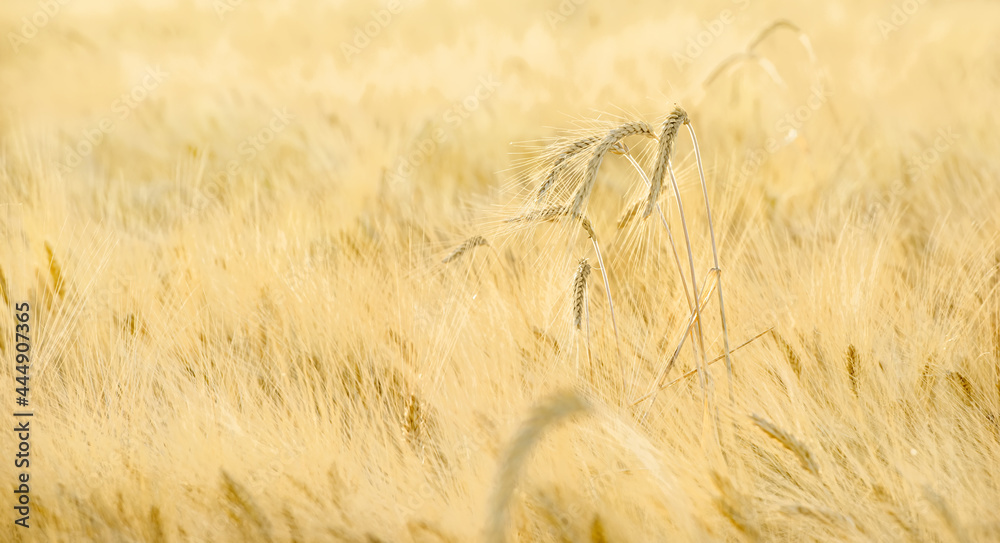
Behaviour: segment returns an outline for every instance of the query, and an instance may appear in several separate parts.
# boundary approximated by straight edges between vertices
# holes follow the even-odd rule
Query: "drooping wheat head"
[[[467,252],[476,247],[487,245],[489,245],[485,238],[480,235],[476,235],[467,239],[442,260],[442,263],[449,263],[459,258]]]
[[[754,413],[751,417],[754,423],[762,430],[798,457],[803,467],[814,474],[818,473],[819,467],[810,450],[790,433],[776,426],[766,419]]]
[[[687,112],[678,105],[664,122],[658,139],[659,147],[655,167],[650,182],[650,187],[645,209],[642,216],[644,218],[648,217],[652,212],[662,189],[664,178],[666,174],[676,135],[681,125],[686,123],[688,119]]]
[[[583,180],[574,195],[570,205],[570,215],[575,219],[580,217],[585,203],[593,189],[597,175],[604,157],[621,140],[629,136],[639,134],[654,137],[653,131],[648,123],[641,121],[633,121],[625,123],[608,133],[599,143],[595,145],[593,153],[584,173]]]

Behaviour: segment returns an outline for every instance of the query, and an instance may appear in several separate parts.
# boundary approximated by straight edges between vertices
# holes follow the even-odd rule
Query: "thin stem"
[[[593,369],[594,367],[591,354],[590,335],[589,301],[589,294],[585,289],[584,294],[584,311],[586,331],[586,343],[588,359],[588,369],[593,380]]]
[[[719,300],[720,314],[722,322],[724,347],[730,403],[734,405],[735,401],[732,372],[732,362],[730,352],[727,320],[725,313],[721,268],[719,262],[712,218],[703,166],[698,143],[693,127],[689,123],[686,123],[693,145],[705,202],[713,256],[714,267],[719,270],[717,290]]]
[[[696,300],[698,296],[696,273],[690,239],[678,185],[673,170],[671,162],[668,158],[667,166],[679,213],[686,244],[691,275],[691,284],[693,295]],[[710,379],[707,366],[707,354],[704,348],[701,313],[697,303],[694,303],[694,309],[697,320],[697,327],[695,331],[698,338],[698,349],[702,355],[702,365],[699,369],[699,378],[703,393],[703,399],[708,409],[710,390]]]
[[[658,202],[654,205],[664,228],[667,234],[683,289],[690,313],[695,314],[694,303],[692,302],[691,295],[687,288],[687,281],[685,277],[683,267],[681,263],[675,241],[672,235],[672,231],[667,222],[664,214]],[[624,155],[638,172],[648,188],[651,184],[650,180],[638,163],[630,154],[626,153]],[[679,345],[683,345],[684,340],[683,337]],[[695,355],[697,358],[697,351],[695,348]],[[688,332],[692,328],[688,326]]]
[[[687,337],[692,329],[697,317],[696,313],[692,311],[685,329],[680,338],[671,358],[658,374],[654,382],[652,390],[641,398],[635,401],[632,405],[634,406],[648,398],[653,398],[640,419],[640,424],[644,422],[646,417],[654,404],[658,393],[663,388],[660,384],[666,377],[676,362],[677,359]],[[707,283],[703,288],[707,290],[701,294],[699,301],[699,306],[703,307],[707,305],[708,299],[714,289],[714,283],[711,289]]]
[[[686,280],[673,236],[661,208],[657,202],[656,208],[664,228],[666,230],[678,271],[681,278],[682,284],[686,284]],[[651,185],[651,181],[637,162],[630,154],[623,154],[638,172],[647,186],[647,188]],[[693,311],[693,304],[689,293],[686,288],[682,289],[684,293],[689,307],[689,311]]]
[[[620,368],[622,364],[622,359],[619,335],[609,281],[600,249],[597,241],[595,237],[591,237],[604,283],[610,310],[616,342],[616,348]],[[622,367],[622,381],[623,403],[630,393],[630,384],[626,376],[624,369]],[[588,314],[588,330],[589,328],[589,312]]]

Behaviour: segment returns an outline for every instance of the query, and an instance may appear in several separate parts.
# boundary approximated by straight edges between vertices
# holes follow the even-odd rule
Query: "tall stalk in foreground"
[[[722,323],[724,347],[730,403],[733,404],[735,400],[734,393],[732,371],[732,364],[729,344],[728,327],[726,318],[722,284],[722,275],[718,257],[718,253],[715,238],[711,209],[709,203],[707,188],[698,141],[689,120],[684,123],[690,135],[694,149],[705,203],[713,256],[714,270],[717,270],[717,289]]]

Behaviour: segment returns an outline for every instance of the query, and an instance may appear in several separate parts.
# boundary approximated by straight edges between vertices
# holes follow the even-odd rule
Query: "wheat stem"
[[[690,310],[693,310],[693,305],[690,294],[686,287],[687,283],[674,239],[672,235],[672,231],[669,226],[660,205],[656,202],[656,208],[662,224],[667,234],[672,251],[681,281],[682,285],[686,285],[682,288]],[[635,159],[629,154],[624,155],[638,172],[648,188],[651,186],[651,181]],[[636,205],[641,205],[641,202],[637,202]]]
[[[486,539],[488,543],[504,543],[506,539],[506,528],[509,502],[516,486],[518,475],[526,463],[533,447],[540,439],[544,430],[574,415],[589,411],[591,407],[588,401],[574,392],[562,392],[534,408],[530,417],[523,423],[512,441],[504,451],[489,502],[489,507],[486,531]]]
[[[694,324],[698,318],[698,313],[692,310],[687,324],[668,363],[661,369],[653,383],[653,390],[632,405],[647,398],[653,397],[650,404],[646,409],[640,419],[640,423],[644,421],[649,411],[655,402],[658,391],[663,389],[659,385],[675,364],[677,359],[686,339],[690,333]],[[707,305],[708,299],[714,289],[714,283],[710,288],[709,283],[710,280],[706,280],[702,293],[699,299],[699,307],[703,307]]]
[[[687,372],[675,379],[659,386],[658,390],[663,390],[697,373],[697,369]],[[734,348],[731,352],[737,351],[771,331],[774,328],[768,328]],[[633,401],[631,405],[633,407],[655,395],[656,391],[652,391],[647,394]],[[709,365],[722,361],[725,357],[725,353],[709,361]]]
[[[697,280],[691,244],[679,188],[670,160],[667,159],[667,170],[675,196],[685,240],[691,276],[690,281],[693,294],[696,300],[698,296]],[[707,407],[708,402],[709,384],[710,378],[707,373],[707,357],[705,351],[701,324],[702,320],[698,304],[693,304],[696,317],[696,323],[695,334],[699,340],[696,351],[701,350],[703,362],[699,372],[699,379],[703,392],[703,397]]]
[[[720,313],[722,324],[724,348],[730,403],[735,404],[732,363],[729,346],[728,326],[726,317],[722,283],[722,277],[714,231],[712,216],[700,150],[694,129],[688,120],[685,124],[690,135],[694,149],[700,179],[704,197],[712,250],[714,268],[718,270],[717,285]]]
[[[627,398],[630,394],[630,382],[627,378],[622,362],[620,339],[610,287],[608,276],[599,245],[591,223],[587,217],[584,217],[581,222],[583,228],[590,238],[594,247],[597,258],[604,283],[610,311],[616,342],[616,348],[619,366],[622,368],[622,384],[623,398]]]

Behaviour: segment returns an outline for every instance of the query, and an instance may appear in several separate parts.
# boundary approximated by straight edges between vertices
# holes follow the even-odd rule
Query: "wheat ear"
[[[557,180],[569,159],[586,150],[601,140],[602,136],[591,136],[586,138],[573,142],[566,146],[557,158],[552,168],[549,172],[545,180],[538,189],[536,201],[541,204],[545,196]],[[623,154],[628,152],[628,148],[621,142],[617,142],[609,151],[616,154]]]
[[[573,284],[573,307],[574,323],[577,330],[581,329],[584,309],[586,302],[586,292],[587,280],[591,270],[591,266],[585,257],[579,261],[578,268],[574,275]]]
[[[469,238],[457,247],[447,256],[442,261],[442,263],[448,263],[459,258],[467,252],[476,247],[489,244],[486,239],[479,235],[476,235]]]
[[[619,141],[629,136],[639,134],[655,137],[651,127],[647,123],[640,121],[634,121],[626,123],[611,131],[597,144],[585,171],[583,180],[576,192],[570,206],[570,215],[575,219],[580,217],[584,204],[592,191],[595,183],[598,171],[605,155],[614,148]]]
[[[771,437],[780,443],[787,449],[792,452],[798,457],[804,468],[814,474],[818,473],[819,468],[809,449],[791,434],[779,428],[761,416],[754,414],[751,417],[754,423],[762,430]]]
[[[533,447],[540,439],[545,430],[572,416],[589,411],[591,407],[588,401],[574,391],[558,393],[534,408],[529,418],[522,423],[516,435],[503,453],[490,499],[486,532],[487,543],[505,543],[509,502],[517,483],[518,475],[526,463]]]
[[[574,275],[573,284],[573,307],[574,324],[577,330],[581,330],[584,319],[586,319],[586,343],[588,359],[588,368],[593,368],[593,365],[590,342],[590,330],[589,305],[587,302],[587,294],[586,285],[591,269],[590,265],[586,258],[582,258],[579,262],[578,268]],[[577,364],[577,371],[579,371],[579,364]]]
[[[531,211],[522,215],[506,219],[503,221],[507,223],[520,222],[541,222],[555,220],[568,213],[568,207],[563,205],[554,205],[538,210]]]
[[[545,180],[541,185],[537,193],[537,202],[541,203],[549,189],[554,185],[566,162],[574,156],[587,149],[601,140],[601,136],[591,136],[586,138],[570,143],[559,155]]]
[[[658,139],[659,147],[656,164],[651,180],[647,202],[642,217],[646,218],[651,214],[661,191],[665,174],[668,168],[675,138],[680,126],[687,121],[687,112],[678,106],[673,111],[664,122]]]

